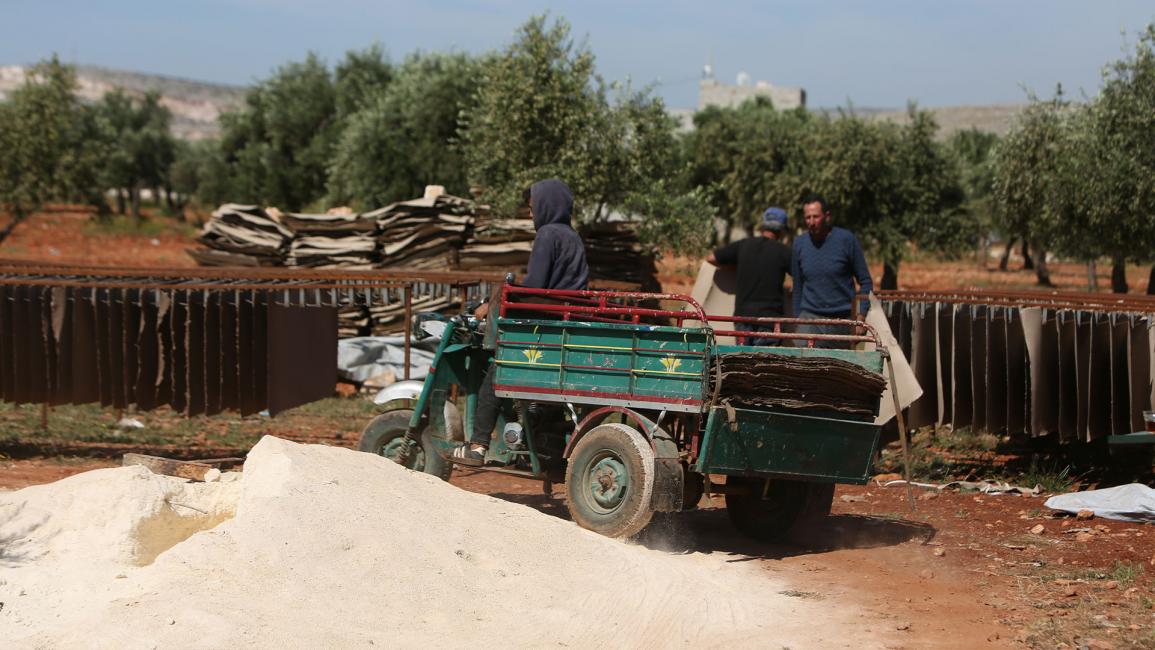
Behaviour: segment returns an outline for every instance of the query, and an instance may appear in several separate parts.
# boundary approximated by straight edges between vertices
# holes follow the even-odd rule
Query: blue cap
[[[788,216],[785,210],[779,207],[770,207],[762,214],[761,228],[776,231],[784,230],[787,224]]]

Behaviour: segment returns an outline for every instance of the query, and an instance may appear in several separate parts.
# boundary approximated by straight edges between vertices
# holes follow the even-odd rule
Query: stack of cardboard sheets
[[[379,249],[379,266],[441,269],[456,268],[456,253],[465,242],[478,208],[474,202],[444,194],[396,203],[363,215],[367,219],[375,219]]]
[[[277,212],[265,210],[255,205],[230,204],[219,206],[205,226],[197,240],[210,249],[193,249],[188,252],[202,265],[279,266],[284,264],[285,256],[295,233],[282,223]]]
[[[739,407],[762,409],[786,408],[791,409],[816,409],[868,416],[874,415],[886,384],[882,375],[870,371],[857,364],[836,358],[819,356],[803,357],[761,352],[747,353],[719,354],[721,369],[721,384],[718,393],[720,401]]]
[[[294,234],[286,259],[286,265],[299,267],[368,269],[377,261],[376,221],[370,217],[358,215],[347,209],[339,209],[333,213],[317,214],[291,213],[284,216],[283,220]]]
[[[580,230],[586,245],[587,259],[591,269],[591,279],[621,282],[637,286],[643,291],[656,291],[660,289],[656,279],[657,273],[654,257],[651,250],[642,244],[638,237],[635,225],[628,222],[604,222],[582,226]]]
[[[220,206],[197,240],[209,247],[187,251],[199,264],[207,266],[278,266],[357,269],[394,268],[525,272],[536,231],[527,210],[513,218],[494,217],[486,205],[440,192],[440,187],[431,186],[423,198],[400,202],[360,215],[343,208],[327,214],[281,213],[273,208],[234,204]],[[654,255],[639,241],[635,224],[622,221],[577,226],[585,243],[593,281],[602,288],[658,290]]]

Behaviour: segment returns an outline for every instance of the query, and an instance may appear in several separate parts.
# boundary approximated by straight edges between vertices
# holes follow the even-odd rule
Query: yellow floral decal
[[[534,364],[538,363],[542,356],[542,353],[536,348],[530,348],[522,352],[527,358],[529,363]]]
[[[674,372],[681,366],[681,360],[670,355],[660,360],[666,372]]]

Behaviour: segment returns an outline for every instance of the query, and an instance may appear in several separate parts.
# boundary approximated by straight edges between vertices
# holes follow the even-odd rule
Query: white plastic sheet
[[[355,337],[338,341],[338,370],[341,377],[359,383],[374,383],[382,385],[404,378],[404,337],[395,336],[391,337]],[[422,380],[427,376],[433,358],[433,351],[429,348],[437,343],[416,340],[411,343],[409,379]],[[391,374],[392,380],[384,381]],[[369,381],[375,379],[379,382]]]
[[[1155,522],[1155,490],[1143,484],[1133,483],[1116,487],[1057,495],[1048,499],[1044,505],[1049,508],[1077,514],[1080,510],[1091,510],[1096,516],[1117,520],[1144,523]]]

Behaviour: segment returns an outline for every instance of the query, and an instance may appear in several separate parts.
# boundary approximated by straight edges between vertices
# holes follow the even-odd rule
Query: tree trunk
[[[1097,291],[1097,266],[1096,261],[1093,259],[1087,262],[1087,271],[1088,291],[1093,293]]]
[[[140,195],[141,193],[139,187],[134,185],[130,190],[131,198],[131,211],[132,217],[139,221],[141,218],[141,200]]]
[[[1054,286],[1050,276],[1048,265],[1046,260],[1047,252],[1045,248],[1036,243],[1035,247],[1037,260],[1035,267],[1037,282],[1038,286],[1052,287]]]
[[[1023,266],[1024,270],[1030,270],[1034,268],[1034,262],[1030,255],[1029,243],[1025,238],[1022,243],[1021,251],[1024,261]]]
[[[1155,295],[1155,265],[1153,265],[1149,275],[1149,279],[1146,293],[1149,295]]]
[[[1120,256],[1116,256],[1113,261],[1111,276],[1111,289],[1113,293],[1127,294],[1129,290],[1126,275],[1126,269],[1125,258]]]
[[[126,200],[124,188],[117,188],[116,193],[116,199],[117,213],[123,216],[126,212]]]
[[[167,207],[168,210],[176,216],[177,206],[173,191],[167,185],[164,189],[164,194]]]
[[[23,220],[30,214],[20,209],[15,209],[12,214],[12,219],[10,223],[0,231],[0,244],[4,241]]]
[[[999,266],[999,270],[1004,272],[1008,270],[1010,256],[1017,239],[1014,237],[1010,237],[1008,241],[1004,252],[1000,260]]]
[[[897,282],[899,262],[896,261],[892,262],[884,262],[883,273],[881,281],[881,290],[897,290],[898,287]]]

